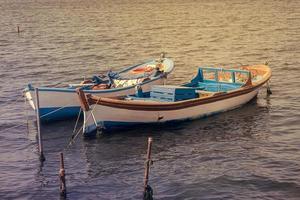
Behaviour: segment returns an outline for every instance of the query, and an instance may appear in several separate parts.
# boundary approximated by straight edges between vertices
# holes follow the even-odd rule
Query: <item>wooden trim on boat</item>
[[[228,93],[223,93],[209,97],[201,99],[196,99],[188,100],[180,102],[164,103],[143,103],[133,102],[135,103],[125,101],[123,100],[119,100],[108,98],[100,98],[99,102],[98,99],[93,96],[90,97],[89,102],[93,103],[94,104],[98,101],[97,105],[100,105],[119,108],[121,109],[138,110],[149,111],[170,110],[175,110],[182,109],[199,105],[211,103],[221,100],[222,100],[238,96],[249,93],[253,91],[259,87],[260,86],[256,86],[254,87],[250,87],[240,90]]]
[[[88,111],[89,109],[89,104],[88,102],[85,94],[81,88],[77,88],[76,91],[76,92],[78,95],[80,103],[80,105],[83,111]]]
[[[152,111],[157,111],[176,110],[183,109],[195,106],[211,103],[218,101],[227,99],[243,95],[251,92],[259,88],[269,80],[271,76],[271,72],[269,69],[265,75],[266,77],[257,83],[253,84],[250,77],[244,86],[236,90],[226,93],[221,92],[209,97],[203,98],[199,98],[182,101],[176,102],[146,102],[128,101],[116,99],[108,98],[102,98],[90,95],[88,98],[88,102],[92,104],[96,104],[105,106],[131,110]]]

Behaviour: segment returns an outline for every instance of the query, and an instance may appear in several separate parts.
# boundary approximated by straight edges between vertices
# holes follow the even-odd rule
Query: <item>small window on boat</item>
[[[215,78],[215,71],[207,70],[203,70],[203,78],[206,80],[215,80],[216,76]]]
[[[238,83],[246,83],[246,82],[248,78],[248,74],[247,73],[235,72],[235,82]]]
[[[219,82],[222,82],[233,83],[232,74],[231,72],[227,71],[218,71],[218,78]]]

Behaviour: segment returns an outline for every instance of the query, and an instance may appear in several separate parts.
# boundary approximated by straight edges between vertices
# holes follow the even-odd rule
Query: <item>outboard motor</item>
[[[139,84],[135,86],[135,93],[136,97],[143,97],[143,93],[141,85],[140,86]]]

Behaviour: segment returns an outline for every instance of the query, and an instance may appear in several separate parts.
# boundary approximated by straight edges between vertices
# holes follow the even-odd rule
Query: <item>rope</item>
[[[8,100],[6,101],[2,104],[0,105],[2,106],[11,105],[9,104],[14,104],[18,101],[24,96],[22,95],[20,96],[15,100],[12,102],[10,101],[12,100]]]
[[[45,117],[59,111],[60,110],[61,110],[73,104],[69,104],[63,107],[61,107],[55,110],[45,114],[39,117],[41,118]]]
[[[74,134],[72,135],[70,140],[66,148],[64,149],[68,149],[75,141],[77,137],[81,131],[83,129],[84,125],[82,126],[81,127],[75,135]]]
[[[80,115],[82,110],[80,106],[80,111],[79,111],[75,125],[72,133],[74,134],[77,128],[78,123],[79,121]]]
[[[25,125],[23,124],[18,124],[20,125],[16,125],[5,129],[0,130],[0,132],[4,132],[14,128],[15,128]]]
[[[19,124],[5,129],[0,130],[0,132],[4,132],[14,128],[20,127],[21,126],[25,124]],[[16,99],[16,100],[11,103],[12,104],[14,104],[18,101],[24,96],[22,95],[20,96]],[[6,104],[4,104],[5,105],[10,105],[7,103],[10,103],[9,99],[7,102],[6,100]],[[26,105],[26,97],[25,100],[25,104],[23,105]],[[2,104],[1,106],[3,106],[4,105]]]
[[[89,116],[87,118],[84,122],[80,129],[78,131],[74,136],[74,133],[71,137],[70,141],[67,146],[66,148],[68,149],[74,142],[81,131],[81,129],[82,131],[85,124],[89,119],[92,115],[92,113],[98,103],[100,99],[101,98],[99,98],[96,103],[93,107],[91,111],[90,112]]]

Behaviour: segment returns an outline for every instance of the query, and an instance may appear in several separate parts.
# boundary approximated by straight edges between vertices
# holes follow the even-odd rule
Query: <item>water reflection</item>
[[[88,173],[90,177],[96,177],[106,175],[129,173],[130,170],[134,171],[143,168],[143,160],[146,148],[147,137],[154,137],[154,154],[165,154],[162,152],[167,152],[180,146],[186,146],[187,152],[190,147],[199,146],[200,149],[203,144],[215,142],[217,143],[222,142],[232,143],[244,141],[248,141],[252,143],[259,141],[263,142],[268,136],[269,111],[267,107],[258,105],[256,98],[248,104],[238,109],[217,115],[192,121],[175,124],[161,124],[159,125],[138,127],[133,130],[122,131],[106,133],[95,139],[87,139],[83,142],[87,164],[89,168]],[[257,121],[265,121],[261,126]],[[157,158],[163,163],[162,158]],[[198,152],[194,149],[194,153]],[[177,157],[171,158],[176,159]]]

